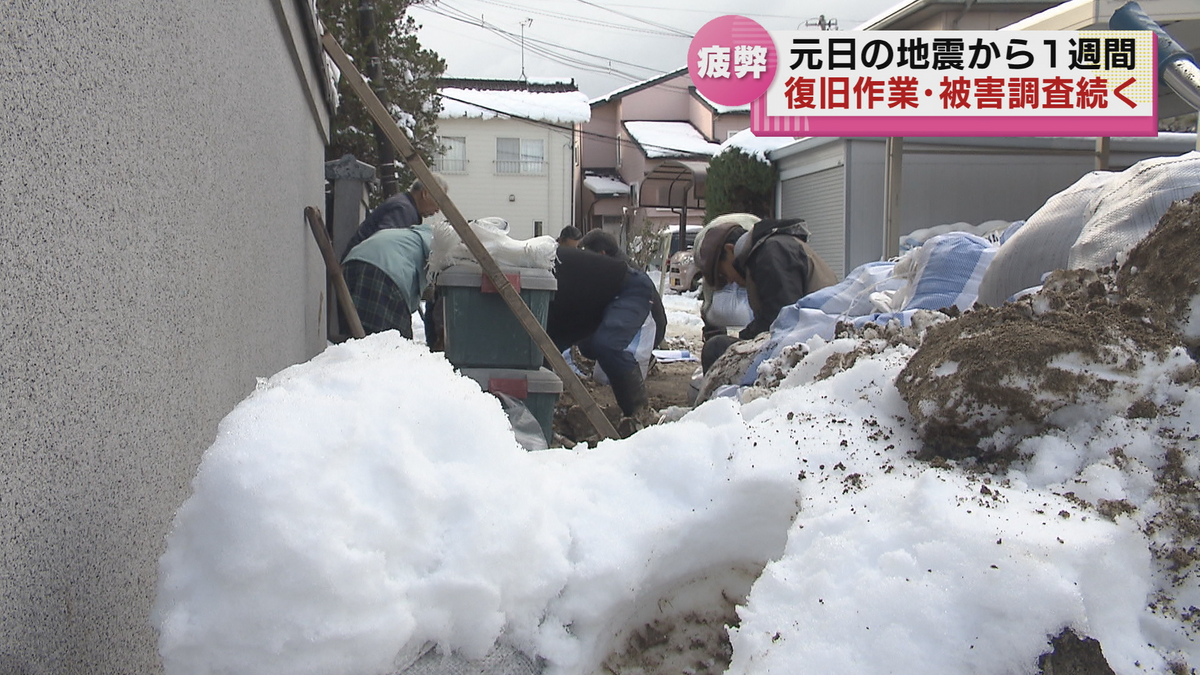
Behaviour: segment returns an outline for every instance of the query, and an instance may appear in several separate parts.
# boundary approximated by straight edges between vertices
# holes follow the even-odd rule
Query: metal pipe
[[[1200,110],[1200,68],[1195,63],[1185,60],[1178,60],[1165,67],[1162,76],[1163,82],[1187,104],[1196,110]]]

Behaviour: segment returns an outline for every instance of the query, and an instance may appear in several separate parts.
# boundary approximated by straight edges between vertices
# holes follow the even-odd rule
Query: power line
[[[691,34],[669,26],[653,22],[600,5],[594,3],[587,0],[576,0],[580,3],[616,14],[625,18],[631,19],[657,28],[673,32],[679,37],[692,38]]]
[[[669,27],[662,27],[655,25],[654,27],[664,29],[669,32],[647,31],[643,29],[635,29],[627,25],[603,21],[596,19],[585,19],[575,15],[566,14],[544,10],[537,10],[496,0],[476,0],[482,3],[526,13],[532,13],[570,22],[580,23],[618,30],[622,30],[669,37],[678,37],[677,30]]]
[[[666,32],[662,30],[652,30],[634,27],[627,25],[563,14],[541,10],[535,10],[491,0],[477,0],[483,3],[499,6],[525,13],[538,14],[565,21],[614,30],[630,32],[647,35],[654,35],[666,37],[682,37],[674,32]],[[438,0],[432,5],[450,7],[442,0]]]
[[[616,64],[659,74],[661,69],[612,58],[525,35],[526,45],[532,52],[555,63],[595,73],[618,76],[635,83],[646,78],[615,67]],[[520,46],[520,36],[493,24],[480,17],[476,17],[461,9],[442,1],[428,5],[424,4],[414,6],[451,20],[484,29],[516,46]],[[555,50],[570,52],[601,61],[601,65],[566,54],[556,52]],[[668,85],[674,91],[685,92],[688,88]],[[493,0],[491,4],[504,5]]]
[[[657,69],[620,61],[570,48],[530,37],[525,37],[527,47],[532,51],[548,59],[557,63],[603,74],[613,74],[636,81],[640,77],[613,67],[611,63],[619,63],[657,73]],[[485,29],[515,45],[520,46],[520,36],[490,23],[481,18],[477,19],[471,15],[440,2],[437,7],[425,7],[426,10],[443,17]],[[554,53],[550,48],[540,46],[544,44],[557,49],[565,49],[606,61],[608,65],[599,65],[568,56]]]

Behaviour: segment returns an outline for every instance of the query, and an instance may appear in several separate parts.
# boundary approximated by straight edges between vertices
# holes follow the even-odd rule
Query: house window
[[[739,133],[745,129],[740,129],[738,130],[733,130],[727,131],[727,140],[731,138]]]
[[[542,175],[546,174],[545,149],[544,139],[497,138],[496,174],[529,174]]]
[[[539,220],[534,220],[534,236],[539,236],[539,237],[544,235],[544,228],[543,221]]]
[[[435,159],[435,167],[439,172],[449,174],[462,174],[467,172],[466,143],[466,137],[441,137],[440,142],[444,151]]]

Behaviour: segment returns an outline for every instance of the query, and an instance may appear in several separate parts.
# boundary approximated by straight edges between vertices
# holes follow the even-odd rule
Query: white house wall
[[[572,224],[573,151],[571,129],[558,130],[542,125],[509,119],[456,118],[439,120],[439,135],[443,137],[466,137],[467,170],[462,173],[442,172],[450,188],[450,196],[467,220],[496,215],[507,220],[513,237],[523,239],[535,236],[535,222],[541,221],[544,234],[557,236],[562,227]],[[497,138],[542,139],[544,144],[548,169],[543,174],[496,174]]]
[[[218,421],[264,377],[317,354],[325,346],[325,270],[301,210],[323,204],[324,104],[301,67],[314,65],[298,2],[76,2],[6,3],[0,48],[0,125],[5,140],[0,172],[0,286],[0,496],[0,673],[35,675],[143,675],[161,672],[150,613],[156,590],[157,563],[174,513],[187,496],[203,451],[214,441]]]

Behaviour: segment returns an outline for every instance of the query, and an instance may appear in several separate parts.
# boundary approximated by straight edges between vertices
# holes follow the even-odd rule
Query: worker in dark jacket
[[[615,258],[629,264],[628,257],[614,236],[602,230],[595,229],[580,237],[577,247]],[[655,288],[652,299],[651,314],[656,327],[653,346],[657,348],[664,338],[667,325],[667,317],[661,296]],[[646,274],[629,265],[635,274]]]
[[[790,305],[808,294],[837,282],[837,277],[807,242],[809,232],[800,219],[758,221],[749,231],[734,223],[721,223],[705,235],[696,256],[696,262],[706,282],[717,290],[732,281],[745,287],[754,318],[739,334],[740,339],[750,339],[768,330],[782,308]],[[713,347],[706,343],[702,359],[710,365],[733,340],[718,335]]]
[[[626,349],[650,313],[654,288],[646,274],[636,274],[622,261],[589,251],[560,245],[555,270],[558,287],[548,311],[547,332],[561,352],[577,344],[583,355],[598,362],[608,376],[617,403],[625,417],[632,417],[647,405],[647,395],[640,367],[633,355]]]
[[[422,223],[424,218],[431,216],[439,211],[439,207],[426,187],[418,180],[413,183],[408,192],[396,195],[386,200],[370,213],[360,225],[346,247],[346,253],[381,229],[405,228]],[[448,191],[447,184],[441,176],[435,174],[434,178],[443,191]]]

